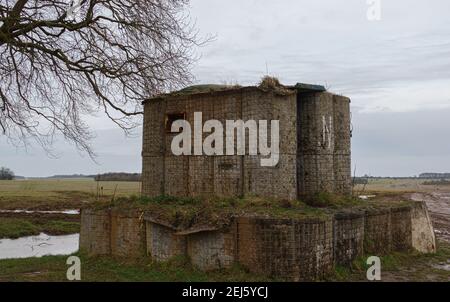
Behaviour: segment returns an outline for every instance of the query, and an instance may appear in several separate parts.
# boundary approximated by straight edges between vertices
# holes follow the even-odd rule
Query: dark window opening
[[[185,120],[185,113],[171,113],[173,114],[168,114],[166,115],[165,126],[166,132],[172,133],[171,129],[174,122],[178,120]],[[178,133],[181,131],[176,131],[173,133]]]

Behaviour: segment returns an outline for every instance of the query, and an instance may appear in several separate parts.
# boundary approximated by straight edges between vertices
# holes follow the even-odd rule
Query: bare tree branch
[[[46,149],[51,147],[55,134],[60,134],[93,157],[94,153],[90,143],[92,135],[84,118],[101,110],[126,132],[136,126],[142,113],[141,103],[145,98],[183,86],[191,81],[190,67],[194,60],[193,47],[204,43],[198,40],[196,32],[185,10],[189,0],[0,0],[0,132],[17,144],[26,144],[31,139],[35,139]]]

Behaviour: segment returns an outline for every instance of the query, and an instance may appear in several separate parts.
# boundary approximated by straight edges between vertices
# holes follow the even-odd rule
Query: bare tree
[[[26,145],[31,138],[36,139],[48,152],[56,134],[60,133],[80,149],[94,155],[90,142],[92,135],[84,118],[100,110],[127,132],[138,124],[137,116],[142,114],[141,102],[152,95],[180,87],[191,81],[190,66],[194,58],[192,50],[199,42],[194,27],[185,11],[189,0],[0,0],[0,131],[15,144]]]

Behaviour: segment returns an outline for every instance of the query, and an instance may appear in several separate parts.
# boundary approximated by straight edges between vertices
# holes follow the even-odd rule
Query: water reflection
[[[23,213],[30,214],[34,213],[49,214],[59,214],[76,215],[80,214],[80,211],[76,209],[67,210],[57,211],[48,211],[30,210],[17,209],[15,210],[0,210],[0,213]]]
[[[35,257],[40,257],[46,255],[69,255],[78,251],[79,234],[75,234],[58,236],[50,236],[44,233],[42,233],[37,236],[29,236],[16,239],[0,239],[0,259],[24,258]]]

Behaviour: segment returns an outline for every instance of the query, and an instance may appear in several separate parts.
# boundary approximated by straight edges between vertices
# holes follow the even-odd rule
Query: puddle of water
[[[78,251],[79,238],[79,234],[75,234],[59,236],[50,236],[44,233],[42,233],[37,236],[31,236],[14,239],[0,239],[0,259],[28,258],[31,257],[40,257],[46,255],[69,255]]]
[[[61,214],[76,215],[80,214],[80,211],[75,209],[58,211],[43,211],[35,210],[37,211],[31,210],[15,209],[17,210],[0,210],[0,213],[26,213],[28,214],[33,213],[52,214]]]
[[[376,197],[376,195],[362,195],[358,196],[360,199],[365,200]]]

